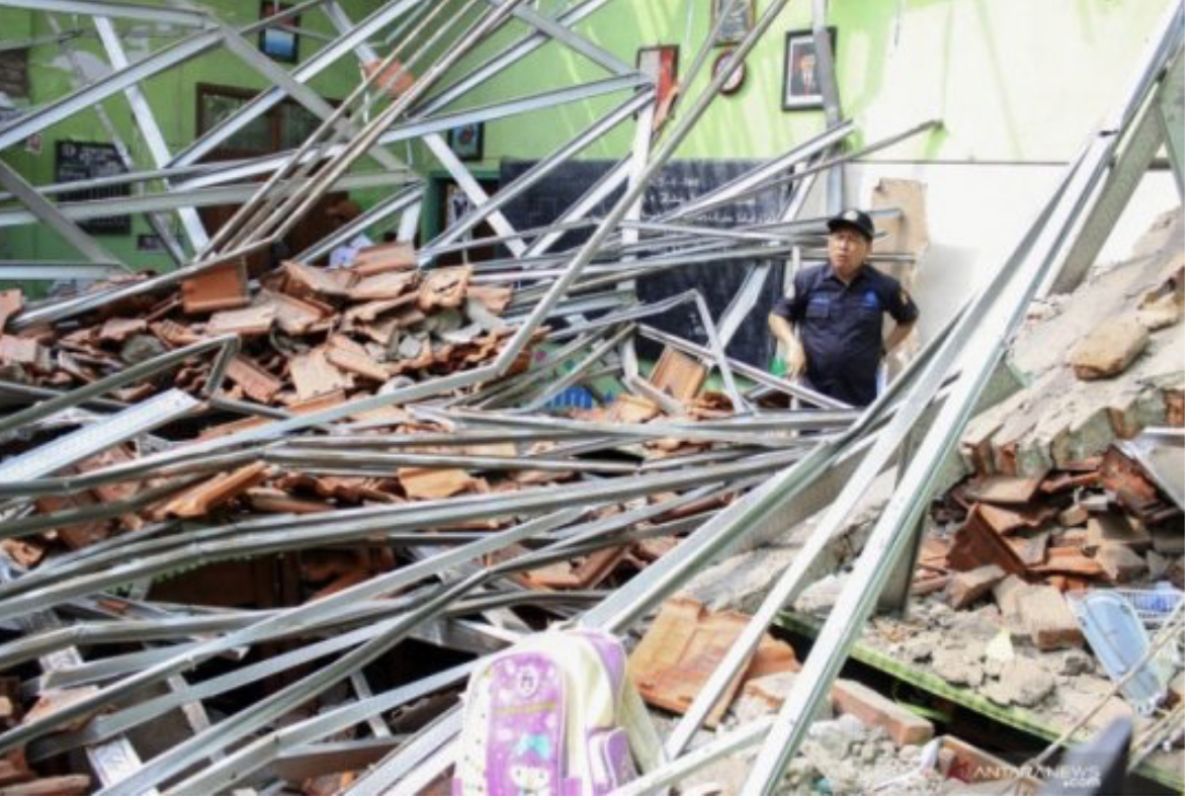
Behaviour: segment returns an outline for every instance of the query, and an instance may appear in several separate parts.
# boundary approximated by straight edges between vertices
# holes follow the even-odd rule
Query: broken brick
[[[1016,602],[1021,624],[1040,650],[1050,650],[1083,645],[1083,634],[1074,615],[1060,591],[1052,587],[1035,585],[1017,595]]]
[[[988,564],[966,572],[958,572],[951,576],[946,587],[946,597],[952,608],[959,609],[969,605],[986,594],[994,586],[1001,582],[1008,575],[1002,568],[994,564]]]
[[[1142,523],[1119,514],[1107,513],[1099,513],[1088,518],[1085,551],[1090,553],[1096,551],[1106,544],[1120,544],[1142,553],[1152,545],[1152,538]]]
[[[622,394],[618,396],[605,414],[610,420],[626,423],[635,423],[644,422],[658,415],[659,411],[657,404],[650,400],[642,397]]]
[[[1021,619],[1020,610],[1017,602],[1018,598],[1034,586],[1014,575],[1010,575],[992,587],[991,591],[1002,616],[1006,622],[1015,627],[1021,628]]]
[[[1019,529],[1037,529],[1056,517],[1055,509],[1048,506],[1010,506],[1006,507],[984,503],[977,503],[979,519],[984,523],[996,534],[1009,534]]]
[[[1056,494],[1062,492],[1071,491],[1078,487],[1085,487],[1098,486],[1100,482],[1100,476],[1098,471],[1075,473],[1065,472],[1042,481],[1040,485],[1040,491],[1046,494]]]
[[[512,285],[483,284],[485,285],[472,285],[468,287],[467,294],[468,299],[479,301],[487,311],[493,314],[499,314],[503,312],[511,301],[513,290]]]
[[[264,290],[256,299],[256,305],[271,305],[275,312],[275,321],[281,330],[292,336],[298,336],[314,330],[320,323],[333,315],[334,309],[314,299],[303,299],[280,293]]]
[[[1050,536],[1049,531],[1027,536],[1006,536],[1001,538],[1007,547],[1027,566],[1036,566],[1045,562],[1047,555],[1048,544]]]
[[[883,728],[891,739],[899,746],[923,744],[933,738],[934,732],[932,723],[857,681],[836,678],[830,695],[835,713],[851,714],[868,726]]]
[[[984,521],[981,511],[981,505],[976,504],[968,515],[966,522],[954,534],[953,543],[946,557],[946,563],[953,570],[964,571],[991,564],[999,565],[1006,573],[1024,575],[1027,566],[1020,558],[992,528]]]
[[[580,590],[593,588],[613,571],[628,551],[628,547],[611,547],[594,551],[582,557],[569,559],[526,572],[524,576],[529,583],[537,588],[557,590]]]
[[[1087,577],[1098,577],[1102,575],[1103,571],[1098,563],[1093,559],[1084,554],[1081,548],[1072,546],[1066,547],[1047,547],[1047,558],[1043,564],[1030,568],[1035,574],[1044,575],[1059,573]]]
[[[418,278],[415,272],[384,272],[360,279],[348,292],[350,299],[359,301],[395,299],[413,287]]]

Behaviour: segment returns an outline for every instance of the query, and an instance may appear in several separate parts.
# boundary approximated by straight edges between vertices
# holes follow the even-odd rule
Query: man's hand
[[[803,374],[806,368],[806,356],[802,344],[798,341],[788,345],[786,357],[787,373],[789,378],[795,378]]]

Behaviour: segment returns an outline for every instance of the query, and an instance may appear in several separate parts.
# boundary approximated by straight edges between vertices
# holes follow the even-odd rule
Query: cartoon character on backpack
[[[641,701],[625,676],[625,653],[618,640],[606,634],[586,631],[553,631],[535,635],[486,661],[471,677],[465,697],[463,728],[455,771],[455,792],[462,795],[596,795],[609,793],[637,776],[633,750],[640,750],[638,760],[645,768],[656,761],[658,745]]]

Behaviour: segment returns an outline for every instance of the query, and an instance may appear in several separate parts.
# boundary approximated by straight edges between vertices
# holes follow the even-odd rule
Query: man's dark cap
[[[830,218],[827,222],[827,227],[830,232],[843,228],[852,228],[863,234],[870,241],[875,237],[875,228],[871,217],[864,212],[856,209],[848,209]]]

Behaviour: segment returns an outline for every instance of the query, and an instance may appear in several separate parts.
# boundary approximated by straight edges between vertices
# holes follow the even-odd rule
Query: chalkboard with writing
[[[518,230],[552,223],[615,166],[613,161],[570,161],[505,206],[503,212]],[[650,303],[696,288],[703,294],[715,322],[719,319],[754,263],[742,260],[680,266],[638,280],[638,299]],[[758,165],[755,161],[680,160],[668,163],[646,191],[643,219],[663,214],[726,183]],[[752,310],[747,316],[725,351],[732,356],[759,366],[768,366],[774,344],[767,328],[767,315],[783,290],[783,260],[773,263],[771,275]],[[775,188],[687,219],[692,224],[724,228],[777,219],[784,202],[783,190]],[[650,321],[655,327],[706,345],[707,337],[693,305],[667,311]],[[533,166],[534,162],[505,160],[500,165],[500,186],[506,186]],[[562,237],[557,249],[578,245],[585,240],[591,229]],[[621,193],[618,189],[591,213],[597,217],[613,206]],[[653,348],[639,346],[639,354],[653,358]]]
[[[79,142],[60,139],[55,146],[55,180],[60,183],[77,181],[120,174],[127,171],[116,147],[109,143]],[[128,235],[131,231],[131,218],[128,214],[95,218],[78,222],[83,231],[93,234]],[[128,183],[69,192],[58,195],[59,202],[77,202],[127,197],[129,193]],[[122,205],[119,200],[112,204],[115,209]]]

